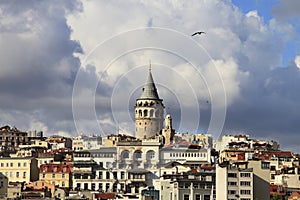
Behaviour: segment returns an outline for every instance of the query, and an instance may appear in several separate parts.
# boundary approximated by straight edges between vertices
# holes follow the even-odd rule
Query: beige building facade
[[[7,158],[3,157],[5,158],[0,158],[0,171],[8,178],[9,182],[22,182],[29,183],[29,182],[38,180],[38,175],[39,171],[37,165],[37,161],[36,159],[32,157],[27,157],[23,158],[21,157]]]

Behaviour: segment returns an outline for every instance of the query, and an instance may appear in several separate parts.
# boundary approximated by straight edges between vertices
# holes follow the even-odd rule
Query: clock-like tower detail
[[[151,64],[149,64],[149,68],[147,81],[142,89],[142,93],[140,98],[136,100],[135,111],[135,120],[136,134],[136,138],[141,139],[149,138],[153,136],[161,131],[163,127],[164,115],[164,109],[163,100],[159,98],[157,90],[152,76],[151,69]]]

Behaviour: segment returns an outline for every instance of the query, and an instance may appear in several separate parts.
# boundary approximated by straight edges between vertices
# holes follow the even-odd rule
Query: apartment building
[[[160,191],[160,199],[163,200],[177,199],[180,200],[215,200],[215,188],[214,186],[216,181],[215,176],[215,171],[201,171],[191,170],[191,171],[180,174],[179,173],[175,174],[166,174],[161,177],[159,181],[156,181],[155,187]]]
[[[74,151],[88,150],[95,149],[99,149],[101,147],[102,143],[102,137],[100,136],[91,135],[89,136],[78,136],[74,138],[73,137],[72,143],[72,147]]]
[[[232,200],[254,200],[253,193],[253,169],[245,167],[242,168],[241,169],[239,165],[231,164],[221,164],[223,165],[218,165],[216,169],[216,179],[218,180],[216,183],[216,199],[219,200],[225,200],[223,199]]]
[[[224,198],[230,200],[249,200],[270,199],[270,163],[266,161],[258,160],[250,160],[252,161],[236,162],[225,162],[217,165],[216,173],[216,177],[218,181],[216,182],[217,200],[223,200]]]
[[[74,159],[75,161],[82,160],[87,160],[92,159],[99,165],[104,168],[109,169],[114,167],[115,168],[117,163],[116,162],[116,156],[117,152],[116,147],[101,147],[98,149],[94,149],[87,151],[80,151],[74,152]]]
[[[11,157],[13,158],[7,157],[4,157],[0,158],[0,171],[7,177],[9,182],[22,182],[29,183],[29,182],[38,180],[39,169],[38,169],[37,165],[37,161],[35,158],[31,157]]]
[[[26,132],[21,131],[14,127],[15,128],[12,128],[8,126],[5,126],[0,128],[0,137],[1,151],[12,153],[16,152],[16,150],[18,150],[19,145],[24,144],[22,145],[28,144],[28,137]]]
[[[47,182],[55,185],[61,188],[68,188],[72,187],[72,183],[71,174],[73,171],[73,169],[74,165],[69,163],[57,163],[59,164],[54,163],[50,163],[48,164],[44,164],[40,165],[40,167],[39,180]]]
[[[278,186],[284,189],[284,190],[287,195],[291,195],[291,193],[296,192],[300,192],[300,168],[299,166],[295,166],[293,167],[284,167],[280,172],[280,174],[275,174],[275,178],[274,185]]]

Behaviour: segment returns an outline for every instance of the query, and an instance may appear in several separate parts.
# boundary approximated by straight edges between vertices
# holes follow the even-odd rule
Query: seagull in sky
[[[202,34],[206,34],[206,33],[202,31],[197,31],[199,32],[196,32],[190,36],[194,36],[198,34],[201,35]]]

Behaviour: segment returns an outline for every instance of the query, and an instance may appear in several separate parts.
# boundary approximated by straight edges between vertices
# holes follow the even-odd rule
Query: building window
[[[16,176],[18,179],[19,175],[19,172],[16,172]]]
[[[204,195],[204,200],[210,200],[210,195]]]
[[[1,163],[1,167],[4,167],[4,163]]]
[[[55,178],[55,174],[52,174],[52,178]]]
[[[88,183],[84,183],[84,190],[88,190]]]
[[[18,163],[18,167],[21,167],[21,163],[19,161]]]
[[[234,190],[228,190],[228,194],[232,195],[236,194],[236,191]]]
[[[62,181],[62,187],[65,187],[65,183],[66,182]]]
[[[235,178],[237,177],[237,174],[235,173],[228,173],[228,177]]]
[[[100,191],[104,190],[103,189],[103,184],[101,183],[100,182],[98,186]]]
[[[251,191],[249,190],[240,190],[240,194],[243,195],[247,195],[251,194]]]
[[[200,194],[196,194],[195,198],[196,196],[196,199],[194,200],[201,200],[201,195]]]
[[[228,182],[228,185],[232,186],[236,186],[237,184],[237,182]]]
[[[189,194],[184,194],[184,195],[183,198],[184,196],[183,200],[189,200]]]
[[[45,178],[45,173],[43,173],[42,176],[42,178]]]
[[[79,190],[81,187],[81,183],[77,183],[77,186],[76,186]]]
[[[139,159],[142,158],[142,152],[138,150],[134,152],[134,157],[135,159]]]
[[[271,179],[274,180],[275,178],[275,174],[271,174]]]
[[[125,179],[125,172],[122,171],[121,174],[121,179]]]
[[[106,183],[106,186],[105,191],[108,192],[109,191],[109,187],[110,187],[109,183]]]
[[[241,181],[240,184],[242,186],[250,186],[251,184],[251,182],[249,181]]]
[[[242,173],[241,172],[240,177],[251,177],[251,174],[249,173]]]
[[[25,167],[27,167],[27,163],[25,161],[23,165]]]
[[[65,174],[63,172],[62,177],[63,178],[65,178]]]
[[[261,168],[264,169],[269,169],[270,167],[270,163],[268,162],[262,162],[261,164]]]
[[[103,177],[103,172],[101,171],[99,171],[98,176],[99,174],[99,179],[102,179]]]
[[[276,166],[272,166],[270,167],[271,171],[275,171],[276,170]]]
[[[83,174],[83,179],[88,179],[89,178],[89,174]]]
[[[110,179],[110,172],[106,172],[106,179]]]
[[[13,163],[10,163],[10,167],[13,167]]]
[[[149,150],[151,151],[148,151],[146,155],[148,161],[149,160],[156,158],[155,157],[155,152],[153,150]]]
[[[121,153],[121,158],[124,159],[128,159],[129,157],[129,152],[126,150]]]
[[[144,117],[147,117],[148,115],[148,110],[144,110]]]
[[[26,178],[26,172],[23,172],[23,178]]]

